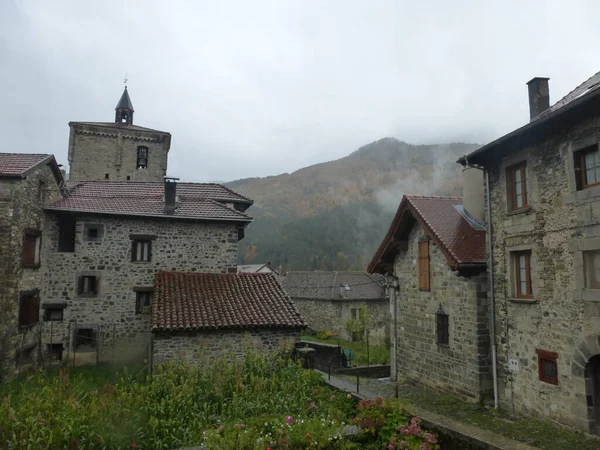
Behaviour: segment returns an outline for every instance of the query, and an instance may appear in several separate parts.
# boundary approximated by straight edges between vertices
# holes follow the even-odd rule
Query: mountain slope
[[[226,185],[255,201],[249,212],[256,219],[247,230],[246,237],[240,244],[240,262],[246,263],[271,261],[274,266],[282,265],[284,270],[338,270],[363,269],[386,231],[403,194],[440,195],[461,195],[460,166],[455,162],[457,158],[479,147],[473,144],[412,145],[390,138],[385,138],[362,147],[344,158],[301,169],[290,174],[233,181]]]

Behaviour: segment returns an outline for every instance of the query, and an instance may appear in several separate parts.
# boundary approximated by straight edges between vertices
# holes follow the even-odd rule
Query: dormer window
[[[137,146],[137,161],[136,168],[139,169],[146,169],[148,164],[148,148],[143,146],[139,146],[138,148]]]

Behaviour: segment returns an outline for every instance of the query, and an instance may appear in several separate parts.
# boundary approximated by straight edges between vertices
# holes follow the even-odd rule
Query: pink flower
[[[405,441],[403,439],[399,444],[400,447],[398,448],[402,449],[406,449],[406,445],[407,445]]]
[[[306,434],[306,439],[310,439],[311,437],[309,433]]]
[[[293,422],[294,421],[292,416],[286,416],[285,418],[285,422],[289,425],[291,425]]]
[[[395,450],[395,449],[394,445],[390,444],[387,446],[387,449],[390,450]]]
[[[312,408],[316,407],[316,403],[313,401],[309,403],[309,406]]]
[[[430,433],[425,433],[424,436],[425,440],[429,443],[432,444],[436,444],[437,442],[436,437]]]

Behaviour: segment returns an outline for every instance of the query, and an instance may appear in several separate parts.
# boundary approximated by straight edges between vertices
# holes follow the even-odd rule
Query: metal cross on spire
[[[125,88],[127,88],[127,82],[128,80],[127,75],[126,73],[124,80]]]

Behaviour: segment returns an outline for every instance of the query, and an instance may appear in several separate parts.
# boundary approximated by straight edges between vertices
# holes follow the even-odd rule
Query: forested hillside
[[[456,162],[457,158],[478,148],[476,144],[412,145],[391,138],[385,138],[367,145],[341,159],[308,167],[289,174],[260,178],[245,179],[227,183],[228,186],[255,201],[249,212],[255,219],[246,231],[246,237],[240,244],[240,263],[261,263],[269,261],[276,267],[282,266],[283,270],[363,270],[387,229],[403,194],[434,195],[461,195],[460,167]]]

